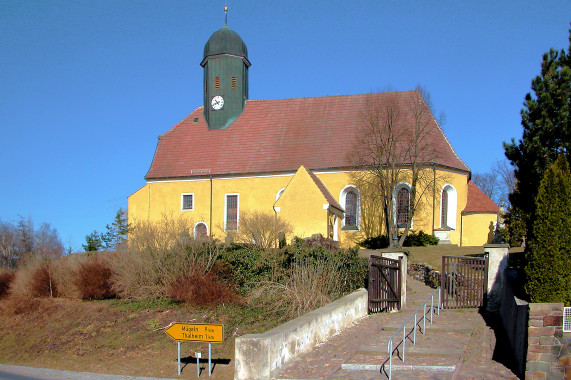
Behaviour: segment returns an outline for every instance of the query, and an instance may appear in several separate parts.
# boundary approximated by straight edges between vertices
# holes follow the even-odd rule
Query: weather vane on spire
[[[226,4],[224,8],[225,16],[225,25],[227,25],[227,17],[228,7]]]

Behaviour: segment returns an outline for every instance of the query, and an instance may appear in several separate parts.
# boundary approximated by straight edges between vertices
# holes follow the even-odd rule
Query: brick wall
[[[528,335],[528,349],[525,379],[571,379],[571,333],[563,333],[562,328],[563,303],[529,303],[529,310]]]

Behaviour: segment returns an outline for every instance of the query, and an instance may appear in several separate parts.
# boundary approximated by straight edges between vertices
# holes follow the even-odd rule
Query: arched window
[[[441,227],[447,227],[448,225],[448,221],[447,223],[448,217],[448,194],[447,190],[442,192],[441,209]]]
[[[194,230],[194,236],[196,240],[203,240],[207,238],[208,236],[208,228],[206,224],[202,222],[200,222],[195,225]]]
[[[407,223],[409,215],[410,207],[410,191],[408,187],[402,186],[397,190],[396,209],[397,228],[406,228]]]
[[[357,194],[353,191],[347,191],[345,199],[345,226],[355,226],[356,228],[357,222]]]
[[[451,184],[447,184],[442,188],[441,203],[441,228],[447,228],[456,229],[456,223],[457,201],[457,193],[455,188]]]
[[[360,226],[360,193],[358,189],[354,186],[347,186],[341,191],[340,198],[340,204],[344,207],[345,211],[345,215],[342,221],[342,229],[347,230],[359,230]]]

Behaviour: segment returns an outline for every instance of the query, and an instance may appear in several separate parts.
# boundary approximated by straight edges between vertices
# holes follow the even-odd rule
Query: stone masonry
[[[563,303],[529,303],[529,310],[528,337],[528,346],[527,361],[525,379],[571,379],[571,333],[563,333],[562,323],[563,315]]]

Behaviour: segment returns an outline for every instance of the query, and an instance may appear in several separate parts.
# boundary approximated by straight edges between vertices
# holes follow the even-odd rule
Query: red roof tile
[[[467,203],[465,209],[461,212],[464,213],[482,212],[497,213],[499,210],[499,206],[494,202],[473,182],[469,180],[468,185]]]
[[[329,204],[331,206],[337,209],[342,212],[346,212],[344,210],[331,194],[330,192],[323,183],[311,170],[307,170],[308,173],[314,182]]]
[[[198,108],[168,131],[160,136],[155,155],[145,179],[178,178],[209,174],[214,175],[266,173],[288,171],[294,172],[302,165],[311,170],[352,168],[355,164],[349,159],[356,154],[355,149],[363,123],[363,111],[372,99],[386,100],[390,94],[395,95],[398,102],[405,106],[411,106],[414,92],[390,93],[270,100],[248,100],[244,111],[228,128],[221,130],[209,130],[203,116],[203,107]],[[465,171],[470,171],[454,151],[438,124],[431,118],[434,127],[427,137],[431,145],[439,154],[437,159],[431,158],[437,164]],[[413,125],[413,115],[408,115],[407,125]]]

